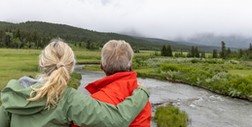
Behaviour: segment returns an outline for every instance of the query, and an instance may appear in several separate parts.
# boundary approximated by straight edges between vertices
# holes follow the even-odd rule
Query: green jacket
[[[76,125],[82,126],[111,127],[127,127],[131,122],[145,106],[148,100],[149,95],[149,91],[143,87],[139,87],[133,92],[132,96],[128,97],[121,103],[116,106],[101,102],[79,92],[71,88],[67,88],[64,93],[56,108],[48,110],[44,110],[46,100],[44,99],[40,101],[30,102],[26,100],[29,96],[31,91],[31,87],[22,86],[18,80],[11,80],[3,90],[2,89],[1,96],[2,105],[0,108],[0,127],[68,127],[72,122]],[[41,84],[37,83],[32,86],[41,86]]]

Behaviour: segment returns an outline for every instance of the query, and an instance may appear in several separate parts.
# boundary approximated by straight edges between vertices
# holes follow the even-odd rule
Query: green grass
[[[158,127],[187,127],[187,126],[189,122],[189,118],[187,114],[183,111],[180,111],[177,107],[170,105],[166,106],[162,106],[158,107],[156,113],[155,111],[154,121],[157,123]]]
[[[10,79],[16,79],[21,77],[25,75],[31,76],[35,77],[38,72],[38,58],[40,51],[38,50],[27,50],[21,49],[23,50],[15,49],[0,49],[0,89],[2,89],[7,83]]]
[[[83,66],[83,69],[93,71],[103,71],[100,69],[100,65],[85,65],[87,66]]]
[[[9,80],[12,79],[17,79],[23,76],[29,76],[36,77],[37,74],[39,74],[39,69],[38,65],[39,55],[41,51],[42,50],[26,49],[1,49],[0,47],[0,90],[5,87]],[[93,51],[77,49],[73,52],[75,52],[78,64],[79,63],[91,63],[95,62],[99,63],[100,59],[100,51]],[[77,84],[75,83],[74,88]]]
[[[134,61],[133,66],[134,64],[134,69],[138,72],[138,76],[142,77],[146,77],[167,80],[175,82],[179,82],[200,87],[210,90],[217,93],[229,96],[245,99],[252,101],[252,66],[242,61],[231,60],[213,59],[180,58],[158,57],[153,58],[138,58]]]
[[[75,49],[74,52],[76,56],[77,62],[80,63],[100,63],[101,55],[99,54],[101,54],[99,50],[89,51],[91,50],[81,49]]]
[[[244,76],[252,76],[252,70],[229,70],[228,73],[230,74]]]

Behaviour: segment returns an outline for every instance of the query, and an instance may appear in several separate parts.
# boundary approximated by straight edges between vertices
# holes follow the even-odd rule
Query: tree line
[[[0,31],[0,47],[11,48],[43,48],[49,42],[50,38],[41,36],[38,35],[37,32],[24,31],[20,31],[19,29],[15,30],[10,30]]]
[[[201,51],[199,51],[197,46],[192,46],[190,51],[189,51],[185,53],[182,50],[182,49],[179,51],[174,52],[172,49],[173,48],[169,45],[163,45],[161,51],[161,56],[176,57],[186,57],[190,58],[192,57],[201,58],[205,58],[206,56],[205,57],[205,52]]]
[[[16,48],[21,49],[19,48],[38,49],[43,48],[48,44],[51,39],[59,37],[57,34],[45,33],[43,33],[35,31],[28,31],[16,29],[7,29],[5,30],[0,30],[0,48]],[[72,40],[68,37],[62,37],[64,38],[68,38],[67,40],[76,47],[85,48],[92,50],[100,48],[102,45],[101,43],[97,43],[93,41],[90,39],[84,39],[81,41],[75,42],[77,41],[70,41]]]
[[[221,43],[221,50],[219,53],[217,49],[213,49],[212,54],[212,56],[209,56],[207,57],[218,58],[226,59],[231,58],[250,59],[252,59],[252,44],[249,45],[248,49],[240,49],[237,51],[233,51],[229,48],[226,47],[226,44],[223,40]],[[190,50],[188,51],[181,51],[183,50],[177,51],[179,50],[174,51],[170,45],[163,45],[161,49],[161,56],[178,57],[182,57],[193,58],[191,57],[200,58],[206,58],[206,54],[204,51],[200,51],[197,46],[192,46]]]

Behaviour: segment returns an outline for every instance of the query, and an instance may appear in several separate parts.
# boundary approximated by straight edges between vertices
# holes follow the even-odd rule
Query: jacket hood
[[[108,76],[105,77],[101,79],[94,82],[88,84],[85,88],[86,89],[92,94],[96,92],[101,90],[104,87],[108,85],[113,83],[116,84],[121,84],[121,85],[118,86],[122,86],[122,84],[124,84],[124,85],[126,84],[126,87],[130,88],[125,90],[130,90],[130,89],[134,90],[137,86],[137,82],[136,77],[137,79],[137,73],[133,71],[134,72],[118,72],[112,75]],[[123,82],[123,81],[124,81],[128,83],[124,83]],[[130,82],[131,83],[129,83],[127,82]],[[132,83],[133,82],[135,83]]]
[[[44,99],[40,101],[27,101],[27,100],[29,97],[32,90],[31,87],[39,87],[43,85],[37,80],[27,77],[23,77],[18,80],[10,80],[7,85],[1,92],[1,97],[2,105],[5,109],[7,111],[13,114],[24,115],[29,115],[37,113],[45,109],[46,100]]]

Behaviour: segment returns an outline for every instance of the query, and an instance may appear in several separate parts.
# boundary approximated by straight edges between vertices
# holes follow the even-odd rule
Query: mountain
[[[24,33],[20,33],[27,36],[29,36],[30,34],[34,35],[30,38],[45,38],[52,39],[50,38],[60,37],[69,42],[69,43],[73,43],[82,42],[86,44],[88,43],[92,43],[99,46],[100,47],[109,40],[113,39],[120,40],[124,40],[128,42],[132,45],[132,47],[136,49],[160,50],[162,45],[170,45],[176,50],[187,50],[191,49],[191,46],[198,46],[200,50],[202,50],[210,52],[214,49],[219,49],[218,47],[210,46],[206,46],[198,44],[191,43],[179,42],[167,40],[152,38],[148,38],[132,36],[114,33],[107,33],[94,31],[76,27],[63,24],[57,24],[44,22],[34,21],[30,21],[26,22],[20,23],[0,22],[0,31],[18,31],[18,30]],[[27,38],[23,40],[29,40],[29,38]]]
[[[216,35],[212,33],[201,33],[203,34],[198,34],[189,38],[188,38],[184,40],[188,42],[193,42],[200,45],[215,46],[219,46],[221,45],[221,41],[223,41],[225,42],[227,47],[234,48],[248,48],[250,44],[251,42],[252,44],[252,37],[246,37],[239,35],[229,35],[225,36],[221,35]]]

